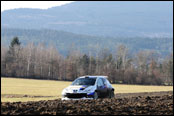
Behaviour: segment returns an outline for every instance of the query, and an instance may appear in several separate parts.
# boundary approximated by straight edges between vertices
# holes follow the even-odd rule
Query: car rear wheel
[[[109,92],[109,94],[108,98],[113,98],[114,96],[114,91],[113,90]]]
[[[111,92],[111,97],[112,99],[115,95],[113,89]]]

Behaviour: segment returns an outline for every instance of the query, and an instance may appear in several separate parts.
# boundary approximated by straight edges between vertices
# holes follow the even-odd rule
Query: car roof
[[[78,78],[87,78],[85,77],[92,78],[109,78],[107,76],[103,76],[99,75],[94,76],[86,75],[87,76],[82,76]]]

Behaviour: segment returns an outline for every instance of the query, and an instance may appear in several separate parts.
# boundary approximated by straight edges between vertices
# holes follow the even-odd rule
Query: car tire
[[[98,99],[98,93],[96,91],[94,94],[94,98],[93,96],[94,99]]]
[[[114,96],[114,91],[112,89],[109,93],[108,98],[113,98]]]
[[[109,91],[108,99],[109,98],[111,98],[111,92],[113,91]]]
[[[115,96],[114,91],[112,89],[110,96],[111,94],[111,98],[114,98]]]

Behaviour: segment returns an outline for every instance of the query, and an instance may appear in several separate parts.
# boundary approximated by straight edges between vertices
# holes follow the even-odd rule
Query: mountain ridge
[[[2,27],[28,29],[42,29],[63,30],[68,32],[72,32],[78,34],[83,34],[97,36],[125,37],[134,37],[138,36],[149,37],[147,36],[153,37],[157,36],[158,37],[173,37],[173,9],[172,2],[146,2],[148,1],[140,2],[121,2],[117,1],[103,2],[96,2],[82,1],[80,2],[74,2],[63,5],[62,6],[54,7],[42,10],[38,9],[19,9],[4,11],[2,14],[2,22],[1,20]]]

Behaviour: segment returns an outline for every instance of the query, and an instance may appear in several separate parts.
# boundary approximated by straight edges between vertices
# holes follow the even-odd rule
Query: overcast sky
[[[51,7],[58,6],[68,3],[73,2],[71,1],[1,1],[1,12],[4,12],[2,11],[16,8],[35,8],[46,9]]]

